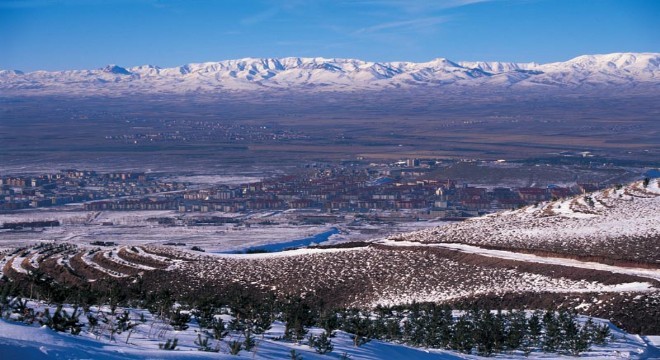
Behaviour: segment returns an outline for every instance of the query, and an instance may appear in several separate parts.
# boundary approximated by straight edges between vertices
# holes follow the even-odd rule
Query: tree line
[[[231,354],[255,350],[259,337],[263,337],[275,321],[282,321],[285,330],[278,341],[305,343],[322,355],[333,351],[332,340],[338,330],[348,333],[353,340],[353,346],[360,346],[374,339],[419,347],[450,350],[483,356],[489,356],[499,353],[521,352],[526,355],[534,351],[575,355],[587,351],[594,344],[605,344],[611,337],[609,324],[597,324],[589,318],[581,321],[575,312],[566,310],[526,311],[519,310],[503,311],[476,307],[460,310],[433,303],[415,303],[391,307],[379,306],[370,310],[353,308],[330,308],[314,297],[287,296],[279,297],[274,294],[240,286],[229,287],[221,294],[191,299],[177,298],[175,293],[167,289],[157,292],[141,292],[139,283],[133,284],[131,289],[112,286],[94,289],[87,287],[77,288],[77,293],[68,293],[74,311],[64,311],[61,303],[52,311],[36,312],[28,307],[28,302],[15,294],[22,291],[8,283],[0,283],[0,309],[3,317],[30,323],[39,323],[55,330],[78,334],[83,329],[92,333],[101,334],[112,340],[123,333],[128,341],[135,327],[145,320],[143,313],[140,318],[118,308],[123,305],[146,309],[156,318],[178,331],[185,330],[193,323],[200,327],[195,344],[200,351],[218,352],[223,348]],[[38,285],[38,294],[45,290],[56,293],[56,298],[64,293],[57,285],[51,283],[46,287]],[[172,338],[159,345],[162,350],[177,349],[178,339]],[[91,311],[92,305],[106,305],[107,311]],[[230,315],[232,321],[223,321],[220,315]],[[313,327],[323,329],[322,333],[309,331]]]

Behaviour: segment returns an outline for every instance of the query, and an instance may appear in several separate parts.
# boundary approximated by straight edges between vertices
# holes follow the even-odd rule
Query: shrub
[[[198,334],[198,338],[194,342],[196,346],[197,344],[199,352],[200,351],[209,352],[219,352],[219,348],[212,348],[209,344],[209,342],[210,338],[206,337],[202,338],[201,334]]]
[[[168,339],[165,344],[159,344],[159,349],[164,350],[175,350],[177,346],[178,342],[178,339],[174,338],[175,339]]]
[[[79,321],[80,314],[76,306],[70,316],[67,311],[62,309],[62,305],[58,305],[56,309],[53,313],[53,315],[50,314],[50,310],[47,308],[44,313],[44,315],[40,323],[57,332],[66,332],[67,330],[74,335],[79,335],[83,325]]]

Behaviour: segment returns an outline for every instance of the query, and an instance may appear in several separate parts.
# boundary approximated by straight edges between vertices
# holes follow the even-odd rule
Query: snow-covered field
[[[19,231],[0,231],[0,250],[44,242],[70,242],[82,245],[95,241],[103,241],[135,245],[173,243],[185,243],[187,248],[198,246],[208,251],[223,252],[287,242],[308,237],[325,232],[334,227],[338,228],[341,232],[331,237],[327,243],[334,244],[348,241],[367,240],[377,236],[417,230],[433,226],[444,226],[446,222],[411,221],[375,225],[347,226],[354,218],[350,215],[346,216],[345,220],[321,225],[306,225],[295,222],[295,213],[288,211],[264,211],[246,215],[242,214],[216,212],[199,214],[183,214],[173,211],[105,211],[101,212],[67,211],[61,209],[31,210],[0,214],[0,223],[32,221],[59,220],[62,226],[57,227]],[[230,223],[224,224],[187,226],[180,224],[175,226],[161,225],[152,219],[169,218],[179,222],[187,220],[212,216],[236,218],[249,223],[249,226]],[[271,221],[271,225],[259,224],[263,221]]]
[[[176,176],[164,177],[163,180],[169,181],[193,183],[194,184],[210,184],[217,185],[221,184],[228,185],[237,185],[249,183],[262,181],[263,177],[253,176],[241,176],[219,175],[185,175],[181,176]]]

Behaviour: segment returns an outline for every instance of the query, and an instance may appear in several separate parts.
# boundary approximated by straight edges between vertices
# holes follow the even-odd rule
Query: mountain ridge
[[[640,85],[658,86],[660,82],[660,53],[614,53],[597,55],[582,55],[567,61],[543,64],[533,63],[470,61],[455,62],[445,58],[438,58],[425,62],[373,62],[354,59],[313,57],[247,58],[213,62],[191,63],[176,67],[164,68],[154,65],[123,67],[113,64],[96,70],[37,71],[26,73],[14,70],[0,70],[0,89],[7,93],[29,94],[36,93],[133,93],[137,92],[158,93],[177,93],[280,89],[300,89],[318,91],[382,90],[402,88],[431,87],[451,90],[487,86],[498,88],[581,88],[634,87]]]

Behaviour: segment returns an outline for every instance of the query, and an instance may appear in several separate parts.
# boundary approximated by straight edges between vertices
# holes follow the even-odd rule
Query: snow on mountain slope
[[[407,87],[432,87],[444,89],[461,88],[472,86],[517,87],[570,87],[635,86],[642,84],[657,86],[660,78],[660,53],[616,53],[604,55],[585,55],[563,62],[546,64],[490,62],[454,62],[441,58],[422,63],[404,62],[370,62],[352,59],[304,58],[259,59],[249,58],[216,62],[194,63],[172,68],[161,68],[157,66],[147,65],[125,68],[112,64],[97,70],[79,70],[50,72],[38,71],[27,73],[4,70],[0,71],[0,91],[6,94],[84,94],[171,93],[231,91],[241,90],[286,89],[329,91],[377,90]]]
[[[540,204],[513,211],[499,213],[448,226],[394,236],[398,240],[428,243],[459,243],[501,249],[508,249],[557,254],[582,258],[587,257],[598,262],[618,261],[646,264],[660,265],[660,187],[657,179],[652,179],[646,186],[640,181],[629,185],[574,197]]]
[[[461,62],[459,63],[462,67],[475,69],[479,69],[483,71],[495,74],[514,71],[533,71],[538,69],[540,65],[534,62],[530,63],[497,62],[490,62],[479,61],[475,62]]]
[[[658,70],[660,59],[657,54],[645,53],[634,54],[630,53],[615,53],[604,55],[588,55],[580,56],[565,62],[546,64],[539,68],[545,73],[529,82],[536,83],[574,85],[594,85],[611,84],[621,85],[636,81],[657,82],[660,77]]]

